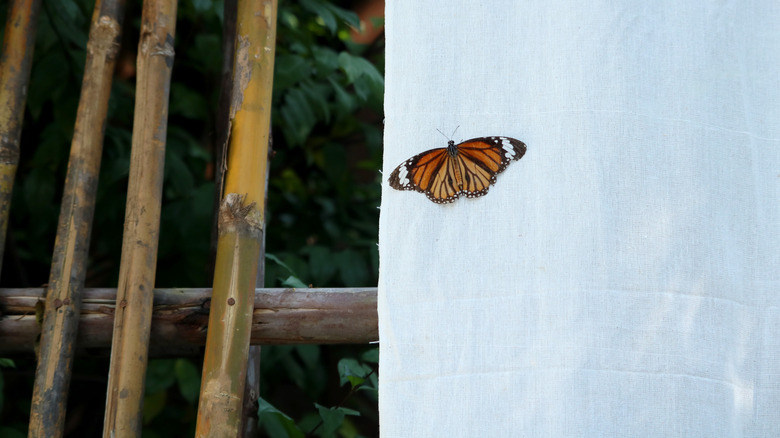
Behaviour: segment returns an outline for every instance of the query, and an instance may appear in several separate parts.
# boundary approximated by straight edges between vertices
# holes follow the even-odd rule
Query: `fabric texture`
[[[780,2],[605,2],[430,1],[390,0],[386,9],[385,161],[380,226],[379,332],[380,336],[380,432],[383,437],[780,437],[780,25]],[[438,206],[418,192],[392,190],[385,181],[397,164],[426,149],[446,146],[446,137],[459,125],[453,141],[485,136],[511,136],[528,144],[527,154],[501,174],[486,196]]]

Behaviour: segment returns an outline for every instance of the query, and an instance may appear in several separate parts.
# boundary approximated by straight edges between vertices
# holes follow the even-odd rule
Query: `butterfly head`
[[[457,131],[459,127],[459,125],[458,125],[453,132],[451,136],[446,136],[443,132],[438,129],[436,130],[443,136],[448,139],[448,143],[447,150],[448,154],[452,157],[456,156],[458,152],[458,148],[457,147],[452,139],[454,135]]]
[[[453,140],[449,140],[448,143],[447,150],[448,154],[452,157],[456,156],[458,152],[458,149]]]

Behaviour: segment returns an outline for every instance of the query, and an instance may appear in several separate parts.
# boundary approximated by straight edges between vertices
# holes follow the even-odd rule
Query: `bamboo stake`
[[[225,190],[226,194],[220,207],[219,228],[214,287],[204,363],[196,433],[198,437],[237,437],[241,430],[241,415],[247,371],[247,359],[251,336],[252,308],[264,221],[265,176],[266,172],[269,135],[277,4],[276,0],[239,0],[234,69],[233,121],[229,144]]]
[[[213,268],[215,262],[218,232],[218,207],[221,202],[223,193],[224,171],[223,160],[226,156],[227,144],[229,134],[231,101],[233,86],[232,69],[234,60],[237,14],[237,0],[226,0],[223,9],[223,17],[222,50],[223,56],[220,93],[218,107],[218,118],[216,128],[218,134],[215,145],[215,177],[214,214],[211,239],[210,264]],[[257,417],[258,399],[260,391],[260,371],[261,349],[260,345],[251,345],[248,352],[247,371],[241,418],[241,432],[244,437],[254,437],[258,435],[257,426]],[[263,233],[263,239],[258,260],[258,265],[256,287],[260,288],[264,287],[264,269],[265,233]],[[268,165],[266,171],[265,187],[268,187]],[[267,209],[267,189],[264,203]]]
[[[148,352],[158,243],[169,91],[174,52],[173,47],[177,4],[175,0],[146,0],[143,4],[141,31],[138,50],[136,100],[125,224],[113,337],[103,435],[107,437],[141,436],[143,394]]]
[[[255,345],[288,344],[364,344],[377,340],[376,288],[342,288],[338,289],[257,289],[254,294],[251,343]],[[179,353],[187,355],[200,354],[200,348],[205,344],[210,304],[211,288],[196,289],[155,289],[149,354],[168,355]],[[31,354],[39,328],[35,315],[36,304],[45,297],[45,288],[28,289],[0,289],[0,339],[0,358],[8,355]],[[116,300],[116,289],[84,289],[75,354],[108,355],[103,349],[110,348]]]
[[[0,268],[2,264],[14,180],[20,153],[20,138],[34,48],[34,40],[40,0],[12,0],[8,10],[0,62]]]
[[[85,274],[101,157],[105,123],[115,63],[119,48],[125,0],[99,0],[95,5],[87,48],[87,58],[64,192],[47,293],[33,396],[29,432],[29,437],[58,437],[63,435],[67,397],[73,361]]]

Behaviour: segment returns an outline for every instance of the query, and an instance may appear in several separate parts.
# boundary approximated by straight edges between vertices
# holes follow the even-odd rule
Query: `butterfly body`
[[[389,176],[389,185],[398,190],[413,190],[423,193],[434,203],[452,203],[461,195],[471,198],[479,197],[487,194],[490,186],[496,182],[496,175],[504,171],[512,161],[518,160],[526,153],[526,145],[520,141],[509,137],[496,136],[475,138],[456,144],[451,139],[446,147],[428,150],[412,157],[399,165]]]

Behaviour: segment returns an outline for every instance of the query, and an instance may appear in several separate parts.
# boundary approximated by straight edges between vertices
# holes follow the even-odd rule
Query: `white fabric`
[[[780,2],[650,1],[449,1],[389,0],[386,11],[386,98],[384,182],[380,224],[379,328],[380,332],[380,429],[382,437],[780,437]],[[448,135],[459,125],[454,141],[480,136],[502,135],[518,138],[529,146],[525,157],[509,166],[486,196],[438,206],[419,193],[391,190],[386,181],[394,167],[418,152],[447,144],[437,128]]]

